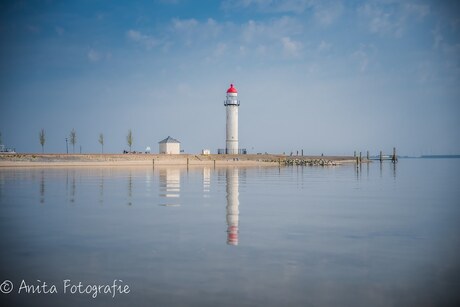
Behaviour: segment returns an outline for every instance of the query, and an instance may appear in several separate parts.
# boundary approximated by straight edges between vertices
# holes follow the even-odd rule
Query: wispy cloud
[[[171,22],[171,27],[172,35],[177,38],[182,40],[185,44],[189,46],[194,44],[195,42],[200,43],[203,41],[209,40],[218,39],[220,34],[221,34],[223,25],[219,23],[215,20],[211,18],[201,22],[193,18],[189,19],[184,19],[174,18]]]
[[[281,40],[284,54],[290,57],[298,57],[302,48],[302,44],[300,42],[292,40],[290,37],[282,37]]]
[[[316,5],[315,6],[315,19],[319,24],[324,26],[328,26],[335,22],[341,15],[344,9],[343,3],[339,2],[334,2],[330,3],[324,2],[320,2],[320,4]]]
[[[42,29],[38,26],[34,25],[27,25],[26,28],[29,32],[35,33],[39,33],[41,30]]]
[[[87,52],[87,57],[89,61],[94,62],[98,62],[102,60],[109,60],[111,57],[111,53],[106,53],[98,51],[92,48]]]
[[[369,31],[383,35],[392,35],[396,37],[400,37],[404,34],[407,25],[414,17],[420,20],[430,13],[430,9],[429,6],[415,3],[400,3],[398,2],[386,4],[381,2],[374,2],[370,3],[366,3],[358,8],[358,15],[367,19],[369,26]]]
[[[423,18],[429,14],[430,12],[430,8],[428,5],[415,3],[404,3],[403,8],[406,14],[407,13],[409,15],[414,15],[419,18]]]
[[[65,33],[65,29],[63,27],[57,26],[55,28],[55,32],[60,36],[61,36]]]
[[[96,62],[100,60],[101,58],[101,54],[95,50],[94,49],[90,49],[87,54],[88,59],[93,62]]]
[[[266,13],[271,14],[275,13],[282,14],[296,14],[301,15],[309,12],[309,11],[313,12],[314,20],[321,25],[326,26],[331,24],[342,14],[344,7],[341,1],[307,0],[239,0],[235,1],[231,0],[222,1],[222,6],[224,10],[233,10],[241,8],[248,9],[252,8],[261,13]]]
[[[361,44],[358,49],[354,52],[352,54],[352,58],[358,63],[359,69],[362,73],[367,71],[371,61],[372,52],[373,53],[375,48],[373,45],[369,45]]]
[[[271,13],[296,13],[298,14],[303,12],[310,7],[317,1],[313,0],[240,0],[234,1],[230,0],[222,1],[222,8],[226,10],[237,8],[246,8],[253,7],[260,12]]]
[[[374,33],[383,34],[390,34],[399,37],[402,35],[404,28],[403,19],[399,16],[396,15],[394,11],[389,9],[385,10],[374,3],[366,3],[358,9],[358,13],[365,18],[368,19],[369,25],[369,30]]]
[[[178,19],[176,18],[172,20],[173,28],[180,31],[190,31],[194,28],[199,24],[197,20],[192,18],[193,19]]]
[[[292,36],[301,33],[303,29],[302,25],[297,19],[285,16],[265,22],[257,22],[253,20],[250,20],[241,26],[241,36],[244,42],[248,43],[264,41],[269,40],[277,40],[283,37],[288,36]]]
[[[323,40],[322,40],[317,47],[317,51],[320,52],[325,52],[330,50],[332,46],[332,44],[330,43],[328,43]]]
[[[144,34],[143,35],[140,31],[132,30],[128,30],[126,33],[127,38],[132,41],[137,43],[143,46],[147,49],[149,50],[155,47],[159,44],[159,41],[152,36]]]

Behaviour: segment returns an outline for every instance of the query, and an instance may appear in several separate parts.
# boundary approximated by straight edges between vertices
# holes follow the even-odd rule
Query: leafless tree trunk
[[[133,141],[132,131],[133,130],[129,129],[128,134],[126,140],[127,138],[127,143],[130,149],[130,153],[131,151],[131,149]]]
[[[72,144],[73,148],[73,153],[75,153],[75,145],[77,141],[76,134],[75,128],[74,130],[73,128],[70,134],[70,143]]]
[[[43,128],[42,128],[40,132],[39,133],[39,139],[42,149],[42,153],[44,153],[44,145],[46,140],[45,137],[45,132]]]
[[[102,148],[102,153],[104,153],[104,148],[103,150],[104,146],[104,137],[103,133],[100,133],[99,136],[98,142],[101,144]]]

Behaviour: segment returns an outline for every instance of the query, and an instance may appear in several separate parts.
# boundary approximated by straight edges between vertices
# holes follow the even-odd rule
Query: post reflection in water
[[[69,170],[67,170],[66,175],[66,192],[68,199],[71,203],[75,203],[76,185],[75,170],[72,170],[72,176],[71,180],[72,180],[69,192]]]
[[[45,179],[44,170],[41,170],[40,187],[40,202],[42,205],[45,201]]]
[[[206,167],[204,168],[203,169],[203,195],[206,199],[207,198],[209,197],[211,181],[211,169]]]
[[[170,168],[164,169],[159,169],[159,178],[160,192],[159,197],[166,198],[166,202],[159,205],[166,206],[180,206],[179,200],[180,196],[180,169]]]
[[[130,170],[128,180],[128,205],[131,206],[132,204],[132,190],[133,186],[132,179],[132,173]]]
[[[238,245],[239,219],[239,172],[238,168],[227,168],[226,173],[226,182],[227,204],[226,209],[227,231],[227,245]]]
[[[104,199],[104,173],[102,170],[101,173],[99,184],[99,201],[100,205],[103,205]]]

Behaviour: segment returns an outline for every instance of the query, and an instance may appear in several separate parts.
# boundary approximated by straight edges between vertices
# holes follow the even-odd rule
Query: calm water
[[[364,165],[358,173],[353,166],[330,167],[236,168],[167,168],[133,167],[0,169],[0,282],[11,280],[14,288],[10,294],[0,294],[1,302],[16,306],[77,306],[84,305],[107,306],[256,306],[428,306],[459,305],[460,273],[460,159],[430,160],[401,160],[394,168],[391,163]],[[130,293],[105,294],[63,293],[65,279],[76,285],[112,285],[114,281],[129,286]],[[28,285],[55,285],[57,293],[28,293],[23,289],[18,293],[23,281]]]

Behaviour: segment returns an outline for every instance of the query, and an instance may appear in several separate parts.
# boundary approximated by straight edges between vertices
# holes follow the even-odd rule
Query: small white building
[[[168,136],[167,138],[159,142],[159,153],[162,154],[180,154],[180,142],[177,140]]]

